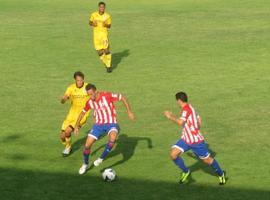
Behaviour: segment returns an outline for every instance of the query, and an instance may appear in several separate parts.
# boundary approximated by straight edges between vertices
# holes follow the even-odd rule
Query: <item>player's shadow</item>
[[[22,134],[12,134],[14,135],[10,135],[6,137],[1,141],[6,142],[13,142],[18,141],[18,138],[19,140],[22,136]]]
[[[85,143],[87,136],[84,137],[79,139],[75,141],[72,145],[72,154],[79,150]]]
[[[106,159],[122,154],[122,156],[123,158],[115,163],[109,166],[106,166],[106,168],[111,168],[122,164],[130,159],[134,154],[136,147],[137,146],[139,141],[146,141],[149,149],[153,148],[151,139],[147,137],[129,137],[129,136],[125,134],[121,134],[118,139],[116,145],[115,149],[110,153]],[[93,151],[92,155],[96,153],[101,149],[105,149],[105,145],[102,145]],[[100,170],[103,171],[104,169]]]
[[[127,49],[120,52],[114,53],[112,55],[112,62],[113,70],[115,70],[118,66],[122,60],[124,58],[129,56],[130,55],[130,51],[131,50]]]
[[[207,184],[205,180],[202,184],[184,185],[180,185],[175,182],[169,181],[166,175],[171,176],[171,172],[167,170],[167,174],[158,174],[164,169],[154,168],[156,173],[145,178],[139,177],[135,175],[130,178],[122,177],[120,172],[118,180],[111,183],[103,182],[99,174],[92,173],[82,176],[72,173],[51,171],[30,169],[24,170],[18,168],[10,167],[5,168],[1,164],[0,171],[1,199],[10,200],[14,200],[19,199],[23,200],[40,199],[57,199],[61,200],[68,199],[76,199],[83,200],[96,199],[100,200],[117,199],[121,200],[132,199],[140,200],[143,199],[151,199],[174,200],[178,199],[183,200],[226,200],[230,199],[245,200],[269,200],[270,192],[267,185],[260,188],[253,184],[253,188],[246,188],[244,184],[238,187],[227,185],[221,187],[216,185]],[[51,163],[52,166],[56,166],[59,163]],[[71,170],[75,166],[68,166]],[[76,189],[70,189],[76,187]]]

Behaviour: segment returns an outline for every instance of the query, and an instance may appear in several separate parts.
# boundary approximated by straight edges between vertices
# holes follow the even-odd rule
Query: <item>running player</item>
[[[89,162],[90,150],[95,141],[99,139],[103,134],[108,134],[108,142],[103,152],[99,158],[94,161],[94,166],[99,166],[112,149],[116,141],[118,134],[120,130],[117,121],[116,110],[113,102],[122,101],[127,111],[129,117],[132,121],[135,118],[130,106],[126,98],[121,94],[116,94],[109,92],[105,92],[97,91],[96,87],[92,84],[88,84],[86,87],[86,90],[90,98],[86,103],[84,108],[79,116],[75,126],[74,133],[78,135],[79,126],[81,121],[84,117],[87,112],[91,109],[93,109],[95,120],[95,122],[92,128],[87,137],[83,152],[83,164],[79,170],[79,174],[84,174],[90,166],[89,167]]]
[[[112,68],[111,64],[112,56],[110,51],[109,48],[108,29],[110,29],[111,25],[111,18],[109,14],[105,12],[105,10],[106,4],[103,2],[99,2],[98,7],[99,7],[98,11],[95,12],[90,15],[89,24],[89,25],[93,27],[93,36],[94,46],[99,56],[101,61],[103,62],[107,69],[108,73],[112,72]]]
[[[71,152],[72,148],[71,147],[71,134],[73,131],[78,117],[86,102],[89,98],[86,92],[85,87],[88,83],[84,83],[84,75],[82,72],[78,71],[74,73],[74,75],[75,83],[70,85],[67,89],[65,93],[61,99],[60,101],[63,105],[66,101],[70,100],[71,104],[71,106],[68,114],[62,125],[60,136],[62,142],[65,147],[66,148],[62,151],[63,156],[68,156]],[[89,112],[87,112],[78,127],[80,127],[86,122],[88,115],[89,117]]]
[[[179,118],[175,117],[171,112],[165,110],[164,114],[168,119],[183,127],[182,135],[180,140],[174,145],[172,147],[170,154],[171,158],[176,165],[183,171],[182,175],[180,179],[180,183],[184,183],[190,175],[190,169],[186,167],[182,158],[181,159],[181,155],[188,150],[192,150],[195,155],[208,165],[211,166],[219,178],[219,184],[223,186],[226,182],[225,173],[221,168],[216,160],[212,158],[205,143],[204,138],[200,132],[201,119],[192,106],[188,102],[188,98],[185,92],[180,92],[175,95],[177,103],[182,109],[181,117]]]

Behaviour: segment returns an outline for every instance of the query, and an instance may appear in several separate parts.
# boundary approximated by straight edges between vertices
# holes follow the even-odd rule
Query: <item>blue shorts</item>
[[[201,159],[205,159],[209,157],[210,155],[210,154],[207,147],[206,143],[203,141],[199,143],[193,144],[188,144],[182,139],[180,139],[176,144],[172,146],[172,148],[176,148],[183,152],[183,153],[191,149],[194,154]]]
[[[118,125],[119,124],[113,123],[109,124],[94,124],[92,127],[92,128],[88,134],[89,137],[92,137],[97,140],[103,135],[105,134],[109,134],[113,131],[117,132],[118,134],[120,130],[120,129]]]

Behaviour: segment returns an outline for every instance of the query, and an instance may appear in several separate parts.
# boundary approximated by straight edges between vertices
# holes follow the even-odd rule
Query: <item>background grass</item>
[[[98,1],[45,0],[39,1],[0,0],[0,43],[1,91],[0,150],[1,194],[7,199],[23,198],[28,199],[65,199],[78,197],[82,199],[93,197],[104,199],[114,198],[121,199],[133,198],[150,199],[161,197],[169,199],[184,198],[200,199],[203,195],[208,198],[240,199],[269,198],[269,186],[270,180],[268,152],[269,152],[270,76],[270,19],[269,10],[270,2],[265,0],[226,0],[192,0],[148,1],[116,0],[108,2],[108,11],[112,16],[113,24],[110,34],[114,65],[118,66],[112,74],[106,74],[93,48],[91,30],[88,25],[88,14],[95,10]],[[90,123],[84,127],[79,138],[74,139],[76,150],[69,158],[63,159],[61,155],[62,147],[58,139],[58,131],[70,105],[61,105],[58,100],[72,80],[72,76],[75,70],[82,70],[86,75],[86,80],[95,83],[99,89],[124,93],[128,98],[137,117],[137,122],[129,122],[122,104],[118,106],[119,121],[123,133],[129,137],[121,137],[118,147],[101,168],[94,168],[84,176],[78,176],[77,172],[81,164],[81,146],[86,131],[91,127]],[[221,164],[228,172],[229,182],[223,189],[217,187],[217,178],[209,175],[209,170],[188,154],[184,156],[185,161],[194,170],[191,184],[181,188],[177,184],[179,170],[169,161],[168,152],[170,146],[180,137],[177,128],[163,117],[162,112],[167,109],[179,112],[174,100],[174,93],[182,89],[188,93],[192,104],[197,108],[203,118],[203,131],[212,150]],[[100,169],[116,164],[115,169],[120,178],[112,185],[101,182]],[[100,148],[105,142],[105,138],[97,142],[93,149],[98,151],[93,156],[93,160],[102,152]],[[148,147],[151,141],[153,148]]]

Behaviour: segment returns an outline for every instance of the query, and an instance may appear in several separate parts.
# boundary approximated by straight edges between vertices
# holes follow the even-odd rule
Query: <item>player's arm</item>
[[[65,94],[65,95],[60,98],[60,101],[63,105],[69,98],[69,96]]]
[[[133,113],[130,105],[128,101],[125,96],[124,96],[120,94],[119,97],[120,95],[120,101],[122,101],[127,111],[128,115],[131,120],[134,120],[135,118],[135,117],[134,113]]]
[[[109,18],[103,23],[103,26],[109,29],[110,27],[111,29],[111,17],[107,17]]]
[[[184,124],[184,120],[180,118],[177,118],[174,114],[173,116],[172,112],[168,111],[165,111],[164,114],[166,118],[175,123],[179,125],[180,126],[182,126]]]
[[[72,88],[70,87],[69,86],[66,90],[64,95],[60,98],[60,101],[63,105],[70,97],[72,92]]]
[[[111,29],[111,24],[108,24],[105,22],[104,21],[103,26],[109,29],[110,27]]]
[[[88,111],[90,110],[90,106],[88,101],[87,101],[84,108],[78,117],[74,128],[74,134],[77,135],[79,134],[80,123],[83,118]]]
[[[95,21],[89,21],[89,25],[93,27],[97,27],[97,22]]]
[[[199,129],[200,129],[202,125],[202,121],[201,117],[197,114],[197,118]]]
[[[86,113],[84,110],[83,110],[78,117],[74,128],[74,134],[77,135],[79,134],[79,129],[81,120],[82,120]]]
[[[90,18],[89,19],[89,25],[93,27],[97,27],[97,22],[96,22],[94,14],[91,14]]]

